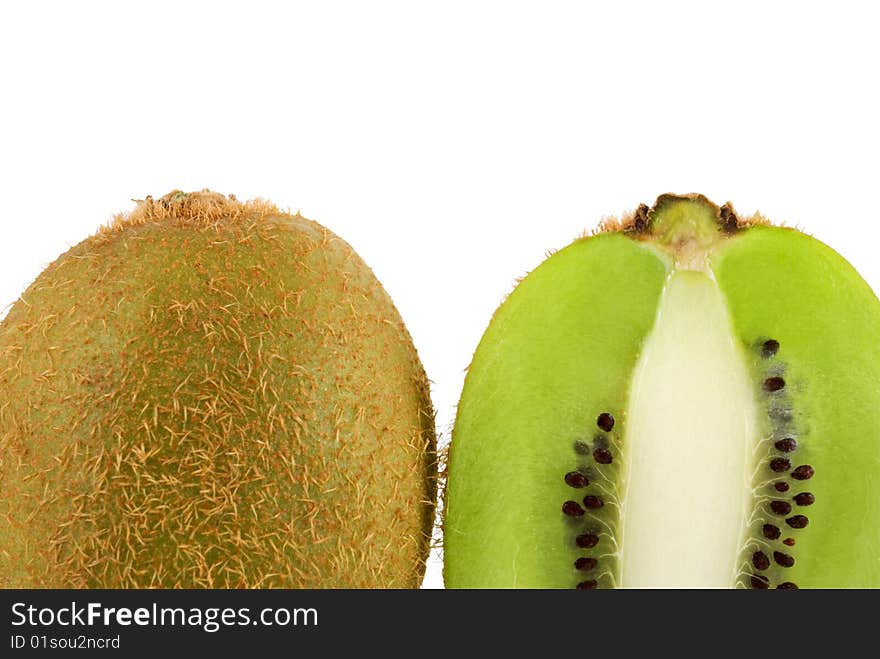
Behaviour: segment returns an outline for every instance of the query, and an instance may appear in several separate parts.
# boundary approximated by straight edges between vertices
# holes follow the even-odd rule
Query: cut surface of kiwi
[[[740,220],[729,205],[718,207],[699,195],[663,195],[654,205],[556,253],[525,278],[496,312],[473,358],[460,402],[450,449],[444,523],[445,581],[448,587],[603,588],[607,587],[774,588],[880,587],[880,301],[852,267],[829,247],[793,229],[771,226],[760,216]]]

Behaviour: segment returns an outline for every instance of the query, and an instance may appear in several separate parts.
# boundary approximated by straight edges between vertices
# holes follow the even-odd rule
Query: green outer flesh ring
[[[597,408],[621,415],[628,388],[628,377],[636,362],[642,342],[650,329],[669,266],[648,248],[617,234],[605,234],[570,245],[542,264],[519,285],[495,315],[475,355],[467,377],[451,445],[445,526],[445,581],[449,587],[571,587],[573,575],[557,567],[572,564],[579,554],[566,540],[568,532],[559,512],[560,504],[571,496],[562,476],[572,468],[572,444],[576,438],[590,439]],[[583,337],[607,336],[600,352]]]
[[[817,500],[805,511],[811,524],[796,534],[795,565],[785,571],[785,578],[801,587],[880,587],[880,304],[869,286],[845,260],[826,245],[790,228],[754,227],[716,253],[712,266],[729,308],[736,336],[748,346],[760,338],[774,338],[781,344],[777,359],[786,366],[785,377],[799,426],[798,449],[791,456],[793,466],[808,464],[815,468],[815,476],[791,491],[810,490]]]

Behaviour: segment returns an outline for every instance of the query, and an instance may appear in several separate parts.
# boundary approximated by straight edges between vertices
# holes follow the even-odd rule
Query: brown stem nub
[[[723,230],[727,233],[734,233],[739,227],[739,220],[730,202],[726,202],[719,210],[719,222]]]
[[[636,232],[643,233],[647,231],[649,223],[649,207],[645,204],[640,204],[635,213],[633,219],[633,226]]]

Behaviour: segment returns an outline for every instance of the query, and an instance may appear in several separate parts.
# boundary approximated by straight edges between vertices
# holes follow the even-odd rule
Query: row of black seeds
[[[773,447],[783,455],[772,457],[768,464],[770,471],[779,474],[788,473],[794,481],[808,481],[815,474],[812,465],[799,465],[792,470],[791,460],[785,455],[795,452],[798,443],[793,437],[786,437],[775,442]],[[793,529],[804,529],[810,521],[805,515],[799,514],[788,517],[792,511],[792,506],[787,500],[775,499],[768,504],[770,512],[774,515],[786,517],[785,523]],[[762,387],[766,393],[782,392],[786,386],[785,380],[780,374],[765,378]],[[753,567],[761,573],[771,567],[771,559],[765,552],[758,550],[753,553],[751,561]],[[782,551],[774,550],[772,554],[773,561],[782,568],[791,568],[795,563],[794,557]],[[762,534],[767,540],[776,541],[782,537],[782,530],[775,524],[767,523],[762,526]],[[771,339],[764,342],[761,347],[761,356],[767,359],[775,356],[780,346],[778,341]],[[797,506],[808,506],[814,504],[815,498],[811,492],[801,492],[791,498]],[[750,580],[751,587],[757,589],[769,589],[770,581],[766,576],[759,574],[752,574]],[[791,486],[786,480],[773,482],[773,489],[778,493],[788,492]],[[792,582],[783,582],[778,585],[777,589],[798,589],[797,585]],[[789,548],[795,545],[795,538],[787,537],[780,541]],[[785,414],[782,419],[788,418]]]
[[[583,497],[581,503],[571,500],[566,501],[562,507],[562,512],[567,516],[576,518],[585,516],[587,510],[596,510],[604,506],[604,502],[601,496],[589,494]],[[591,455],[596,463],[605,465],[613,463],[613,455],[607,446],[597,443],[591,452],[589,445],[578,440],[575,444],[575,453],[582,455]],[[581,471],[572,471],[565,474],[564,480],[568,486],[577,489],[586,488],[590,483],[588,476]],[[595,533],[589,531],[576,535],[575,542],[576,546],[582,549],[592,549],[599,543],[599,536]],[[580,556],[574,563],[575,569],[582,572],[592,572],[598,565],[598,560],[590,556]],[[603,432],[609,432],[613,429],[615,422],[614,417],[609,412],[603,412],[597,417],[596,424]],[[575,589],[594,589],[598,586],[596,579],[588,579],[578,582]]]

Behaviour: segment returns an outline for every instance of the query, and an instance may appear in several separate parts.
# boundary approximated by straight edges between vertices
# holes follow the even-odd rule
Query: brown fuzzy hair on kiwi
[[[244,202],[208,191],[188,194],[176,191],[157,200],[149,197],[52,263],[12,308],[0,327],[0,556],[0,587],[417,587],[421,582],[432,529],[436,482],[436,443],[428,383],[408,332],[386,291],[350,246],[324,227],[262,201]]]

